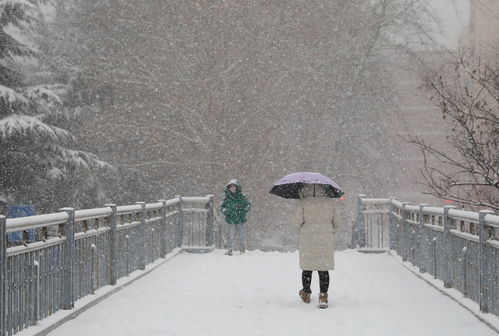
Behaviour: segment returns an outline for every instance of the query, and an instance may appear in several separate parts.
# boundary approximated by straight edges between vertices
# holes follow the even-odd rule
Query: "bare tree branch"
[[[459,53],[453,75],[443,72],[426,78],[425,83],[428,90],[433,93],[437,103],[440,107],[443,117],[451,127],[451,133],[448,138],[456,154],[452,154],[413,135],[409,135],[405,140],[418,146],[423,154],[424,161],[421,173],[428,193],[441,198],[451,199],[470,206],[483,206],[498,210],[499,185],[498,181],[499,163],[498,143],[499,131],[498,125],[499,103],[495,98],[499,92],[499,87],[495,83],[496,77],[484,74],[489,73],[497,73],[492,63],[485,63],[478,57],[474,58]]]

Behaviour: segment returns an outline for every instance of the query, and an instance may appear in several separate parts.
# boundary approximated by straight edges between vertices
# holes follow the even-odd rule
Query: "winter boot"
[[[299,295],[300,297],[303,301],[304,302],[308,304],[309,302],[310,304],[310,297],[311,293],[305,292],[303,289],[299,291]]]
[[[232,256],[232,249],[230,248],[226,250],[228,251],[225,253],[225,254],[229,256]]]
[[[319,308],[323,309],[328,308],[328,294],[326,293],[320,293],[319,296],[318,308]]]

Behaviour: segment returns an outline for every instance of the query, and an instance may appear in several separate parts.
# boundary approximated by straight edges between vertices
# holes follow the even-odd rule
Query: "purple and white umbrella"
[[[299,199],[301,190],[305,184],[319,184],[324,185],[326,194],[326,196],[333,198],[339,198],[345,193],[336,182],[325,176],[319,173],[309,172],[301,172],[299,173],[295,173],[285,176],[276,182],[274,184],[270,192],[271,193],[284,198]]]

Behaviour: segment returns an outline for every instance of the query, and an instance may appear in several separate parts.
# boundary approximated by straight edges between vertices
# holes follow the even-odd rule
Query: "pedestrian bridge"
[[[399,259],[386,254],[361,254],[353,250],[341,251],[336,254],[337,269],[331,273],[330,306],[327,310],[320,310],[315,307],[318,284],[315,276],[313,301],[308,305],[300,300],[297,293],[300,288],[301,273],[298,267],[298,253],[285,253],[250,251],[243,255],[226,256],[221,249],[208,254],[196,254],[182,253],[161,265],[145,276],[52,331],[49,336],[128,335],[157,336],[174,335],[230,336],[237,335],[338,335],[463,335],[497,335],[494,331],[482,323],[460,305],[443,295],[403,267]]]
[[[360,198],[354,229],[353,245],[363,252],[384,251],[390,248],[389,253],[361,253],[356,249],[336,252],[337,269],[331,273],[330,309],[316,310],[314,301],[307,306],[296,295],[301,285],[297,253],[285,253],[252,251],[242,255],[226,256],[219,248],[219,229],[213,213],[212,196],[179,198],[125,206],[109,205],[103,208],[82,210],[65,209],[59,213],[14,219],[0,218],[1,312],[1,335],[197,335],[300,335],[321,332],[343,335],[442,335],[495,335],[499,332],[498,303],[498,257],[497,230],[499,217],[489,213],[471,213],[448,208],[414,206],[394,200]],[[6,234],[30,229],[39,230],[40,241],[7,247]],[[313,290],[318,288],[317,277],[314,273]],[[470,230],[472,223],[478,232]]]

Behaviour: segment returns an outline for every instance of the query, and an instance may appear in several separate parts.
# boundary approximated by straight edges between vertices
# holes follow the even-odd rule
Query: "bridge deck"
[[[313,304],[306,305],[299,300],[297,292],[300,288],[300,273],[297,253],[249,252],[243,255],[225,256],[221,250],[208,254],[180,254],[141,279],[101,302],[82,314],[51,332],[49,336],[128,335],[155,336],[176,335],[232,335],[273,335],[316,335],[320,333],[331,335],[454,335],[497,335],[494,331],[477,320],[471,313],[418,278],[401,266],[398,260],[386,254],[360,254],[354,251],[343,251],[336,254],[337,270],[331,273],[330,309],[320,310],[315,307],[318,284],[316,272],[313,279]]]

